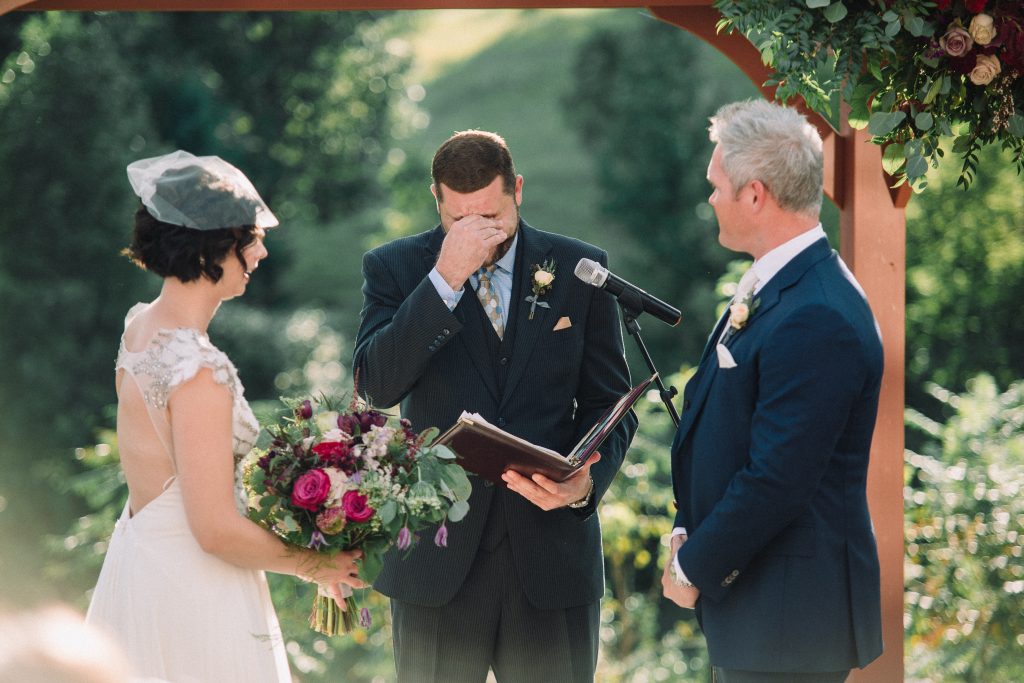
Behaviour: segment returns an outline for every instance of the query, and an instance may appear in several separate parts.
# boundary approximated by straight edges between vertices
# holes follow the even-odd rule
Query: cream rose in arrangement
[[[996,36],[997,32],[994,26],[994,20],[992,16],[981,12],[972,18],[968,30],[971,37],[976,44],[984,46],[989,45]]]
[[[988,85],[1001,71],[1001,65],[998,58],[993,55],[978,55],[975,67],[969,74],[970,81],[976,85]]]

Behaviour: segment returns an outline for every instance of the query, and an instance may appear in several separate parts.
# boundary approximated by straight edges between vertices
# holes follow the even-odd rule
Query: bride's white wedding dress
[[[203,551],[190,531],[178,482],[173,476],[160,495],[133,514],[128,504],[116,525],[87,615],[87,621],[111,632],[126,652],[137,674],[177,683],[268,682],[290,681],[286,652],[263,572],[237,567]],[[233,447],[236,464],[252,448],[259,427],[246,400],[233,363],[203,335],[192,329],[161,330],[141,351],[128,351],[122,338],[116,369],[124,372],[122,383],[135,382],[144,401],[150,424],[135,432],[159,441],[148,446],[164,450],[173,464],[170,424],[167,419],[167,403],[173,391],[204,368],[212,369],[215,379],[229,388],[233,396]],[[129,311],[125,328],[146,305],[140,303]],[[239,505],[243,506],[240,488],[236,483]],[[119,424],[119,433],[134,426]]]

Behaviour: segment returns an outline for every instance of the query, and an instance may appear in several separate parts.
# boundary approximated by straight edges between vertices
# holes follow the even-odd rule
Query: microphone
[[[613,296],[622,300],[633,308],[639,309],[652,315],[671,326],[677,325],[681,319],[681,314],[679,310],[615,275],[595,261],[583,257],[577,264],[574,272],[577,277],[589,285],[602,288]]]

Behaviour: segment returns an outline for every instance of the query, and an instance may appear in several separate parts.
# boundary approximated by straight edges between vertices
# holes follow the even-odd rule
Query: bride
[[[274,535],[246,519],[236,466],[254,444],[259,430],[231,361],[207,338],[206,330],[221,302],[243,294],[254,270],[267,255],[263,231],[279,223],[242,172],[217,157],[198,157],[179,151],[128,165],[128,177],[143,205],[136,214],[133,244],[124,252],[139,266],[164,278],[161,293],[152,303],[135,305],[128,313],[116,363],[117,431],[121,462],[129,489],[129,501],[115,528],[86,619],[113,632],[139,675],[175,682],[290,681],[287,658],[263,570],[294,575],[320,584],[339,600],[345,585],[359,588],[356,550],[325,559],[309,550],[288,548]]]

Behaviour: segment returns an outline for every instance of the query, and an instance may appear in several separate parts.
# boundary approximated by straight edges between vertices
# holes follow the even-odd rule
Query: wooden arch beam
[[[885,653],[867,668],[853,673],[852,683],[895,683],[903,681],[903,454],[905,287],[905,207],[911,193],[906,185],[893,191],[891,179],[882,172],[880,148],[870,143],[867,132],[850,130],[843,112],[841,131],[834,131],[827,122],[798,103],[794,103],[817,126],[825,142],[825,192],[840,209],[841,252],[865,290],[881,328],[885,351],[885,372],[869,472],[869,498],[882,567],[882,612]],[[762,86],[771,72],[761,63],[759,52],[742,36],[717,34],[714,27],[720,15],[711,6],[713,0],[35,0],[0,0],[0,16],[13,10],[136,11],[308,11],[387,9],[613,8],[647,8],[654,16],[699,36],[735,63],[769,99],[774,99],[774,89]]]

